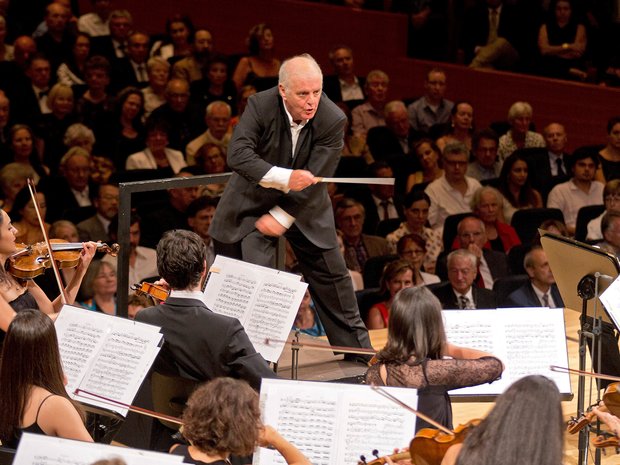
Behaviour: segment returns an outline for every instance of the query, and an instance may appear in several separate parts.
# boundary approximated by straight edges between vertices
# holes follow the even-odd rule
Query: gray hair
[[[446,145],[443,150],[442,154],[443,156],[457,154],[463,154],[469,157],[469,149],[464,143],[460,142],[454,142]]]
[[[481,201],[482,195],[486,193],[490,193],[494,195],[497,201],[499,210],[503,208],[503,195],[496,188],[489,186],[483,186],[475,191],[470,202],[470,206],[472,211],[476,211]]]
[[[74,146],[77,141],[81,139],[87,140],[93,144],[95,143],[95,137],[93,131],[88,127],[80,123],[76,123],[69,126],[66,131],[64,135],[63,142],[65,146],[70,147]]]
[[[308,53],[294,56],[285,60],[280,66],[279,75],[279,84],[288,89],[290,79],[292,75],[313,76],[311,77],[319,76],[322,80],[322,72],[320,67],[314,58]],[[301,58],[305,63],[303,70],[298,68],[294,70],[290,69],[293,64],[300,61]]]
[[[384,108],[384,115],[386,116],[392,113],[398,112],[399,111],[403,111],[407,112],[407,109],[403,101],[399,100],[394,100],[387,103]]]
[[[31,166],[15,162],[11,162],[13,163],[9,163],[0,169],[0,185],[3,189],[9,185],[13,181],[20,178],[25,181],[29,178],[34,177],[35,173],[34,169]]]
[[[447,259],[447,263],[448,269],[455,258],[461,257],[469,260],[472,267],[477,269],[478,264],[478,260],[475,254],[466,249],[458,249],[453,251],[448,255]]]
[[[534,254],[536,251],[543,250],[541,246],[536,246],[531,249],[531,250],[527,252],[525,256],[524,255],[523,265],[525,269],[534,267]]]
[[[218,107],[225,107],[227,110],[229,118],[232,114],[232,110],[229,104],[223,101],[219,100],[210,103],[206,108],[205,113],[207,117],[211,115],[214,109]]]
[[[151,57],[147,62],[147,68],[148,72],[151,72],[154,67],[158,65],[164,66],[167,72],[171,68],[170,63],[166,60],[158,56],[154,56],[156,57]]]
[[[113,10],[110,14],[110,19],[117,18],[127,18],[131,24],[132,22],[133,24],[133,18],[131,14],[128,10],[124,9],[119,9],[117,10]]]
[[[384,71],[377,69],[373,70],[371,70],[368,74],[366,78],[366,83],[372,79],[374,78],[378,78],[386,80],[389,84],[389,76]]]
[[[533,115],[533,109],[531,105],[527,102],[522,102],[518,101],[513,103],[510,108],[508,112],[507,118],[510,123],[514,121],[518,117],[526,116],[531,118]]]

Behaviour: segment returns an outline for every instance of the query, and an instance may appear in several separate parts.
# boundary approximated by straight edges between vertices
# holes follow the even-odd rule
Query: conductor
[[[236,128],[228,150],[228,165],[234,172],[221,198],[209,231],[214,240],[215,253],[274,268],[277,237],[284,235],[294,251],[331,345],[370,348],[368,333],[360,317],[350,277],[338,248],[332,209],[325,185],[314,176],[329,177],[335,172],[343,144],[345,117],[341,110],[322,93],[322,73],[316,61],[307,53],[285,60],[280,69],[278,86],[252,96]]]

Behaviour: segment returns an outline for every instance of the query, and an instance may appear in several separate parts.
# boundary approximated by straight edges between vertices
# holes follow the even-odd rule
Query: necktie
[[[389,205],[389,201],[385,200],[384,200],[380,202],[380,204],[383,210],[383,220],[388,220],[389,218],[389,211],[388,209]]]
[[[48,91],[47,90],[43,90],[38,93],[38,99],[41,100],[48,95]]]
[[[137,68],[138,72],[138,81],[140,82],[144,82],[148,81],[148,77],[146,74],[145,68],[144,65],[140,64]]]
[[[557,175],[560,176],[565,176],[566,174],[566,172],[564,171],[562,158],[556,158],[557,171]]]
[[[470,300],[467,296],[462,295],[458,297],[459,303],[459,308],[462,309],[472,309],[473,307]]]
[[[490,13],[489,26],[489,32],[488,37],[487,44],[494,42],[498,37],[498,13],[497,9],[491,9]]]
[[[544,293],[542,297],[543,306],[545,307],[549,307],[549,298],[548,293]]]

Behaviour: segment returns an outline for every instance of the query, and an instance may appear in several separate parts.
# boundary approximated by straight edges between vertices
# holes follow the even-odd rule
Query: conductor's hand
[[[293,191],[301,191],[306,188],[318,182],[317,178],[309,171],[305,170],[293,170],[291,175],[289,179],[288,188]]]
[[[267,213],[262,216],[256,221],[255,225],[258,231],[265,235],[270,236],[278,237],[284,234],[288,230],[278,222],[272,215]]]

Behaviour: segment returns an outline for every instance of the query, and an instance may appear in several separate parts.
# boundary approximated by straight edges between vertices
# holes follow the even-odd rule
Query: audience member
[[[122,9],[111,11],[109,17],[109,35],[93,35],[91,43],[91,53],[93,56],[98,55],[105,57],[111,64],[127,56],[128,40],[129,35],[133,29],[133,19],[131,14],[126,10]]]
[[[564,126],[558,123],[551,123],[544,128],[543,133],[546,145],[546,148],[532,148],[527,151],[527,162],[532,186],[542,195],[543,201],[546,201],[549,193],[552,188],[559,183],[567,181],[570,177],[570,154],[566,151],[567,143],[567,136]]]
[[[13,227],[18,230],[15,234],[15,242],[29,245],[44,242],[44,237],[32,197],[28,187],[24,187],[18,193],[15,199],[13,207],[10,213],[13,221]],[[36,197],[41,217],[43,221],[46,235],[51,225],[46,221],[47,205],[45,195],[38,191]]]
[[[101,56],[93,56],[87,60],[84,66],[84,79],[87,87],[83,95],[77,100],[76,107],[76,111],[81,122],[89,127],[100,136],[103,132],[100,127],[103,123],[105,117],[112,111],[114,103],[112,96],[107,93],[107,88],[110,82],[110,64],[108,60]]]
[[[5,61],[9,61],[13,60],[14,56],[14,49],[13,45],[6,43],[6,38],[7,28],[6,19],[4,15],[0,13],[0,62]]]
[[[183,168],[187,166],[184,158],[181,152],[168,147],[169,143],[169,126],[167,122],[159,119],[153,114],[147,122],[146,127],[146,148],[139,152],[133,154],[128,157],[125,164],[125,169],[129,170],[140,169],[163,169],[172,173],[176,174]]]
[[[31,166],[13,162],[3,166],[0,170],[0,189],[2,193],[2,198],[1,209],[8,213],[12,210],[16,195],[21,189],[27,185],[27,179],[34,179],[36,174]]]
[[[605,213],[601,221],[601,232],[603,237],[603,241],[598,242],[597,246],[606,251],[613,254],[617,257],[620,257],[620,211],[613,210]]]
[[[440,68],[433,68],[426,73],[424,84],[425,94],[407,107],[409,119],[412,128],[427,135],[434,126],[446,124],[450,122],[450,116],[454,103],[444,98],[446,90],[446,85],[447,79],[445,71]]]
[[[497,308],[497,304],[496,297],[492,290],[474,286],[474,282],[477,275],[477,264],[478,260],[475,254],[467,250],[461,248],[450,253],[447,258],[447,264],[448,284],[434,288],[433,292],[440,301],[443,309],[492,309]]]
[[[219,54],[213,54],[210,58],[205,77],[191,83],[190,88],[190,95],[191,101],[195,102],[201,110],[206,108],[211,103],[217,101],[224,101],[229,105],[233,112],[236,112],[237,101],[237,89],[233,81],[228,77],[228,60],[226,56]]]
[[[468,152],[472,150],[472,136],[474,125],[474,111],[473,107],[470,103],[459,101],[454,104],[451,111],[451,126],[448,132],[436,141],[438,147],[443,151],[448,144],[460,142],[467,146]]]
[[[74,123],[66,129],[63,139],[63,145],[69,149],[76,146],[82,148],[92,155],[93,150],[96,140],[93,131],[85,125],[80,123]]]
[[[440,282],[440,278],[436,275],[430,272],[422,271],[427,254],[427,242],[423,237],[415,233],[404,235],[399,241],[396,247],[396,251],[400,258],[408,261],[414,269],[414,286],[418,286],[432,284]]]
[[[71,52],[72,32],[68,22],[71,16],[70,10],[57,2],[52,2],[46,7],[45,22],[47,29],[45,33],[35,39],[37,46],[37,50],[49,59],[50,61],[52,75],[56,76],[56,71],[61,63],[69,61]]]
[[[169,298],[162,304],[142,310],[135,317],[136,321],[152,324],[161,327],[165,343],[154,365],[155,371],[165,374],[187,377],[196,380],[205,381],[224,376],[231,376],[248,381],[254,389],[258,389],[262,378],[275,378],[274,374],[260,354],[256,352],[245,331],[237,319],[212,312],[203,302],[202,285],[207,275],[206,258],[206,246],[201,238],[191,231],[176,230],[165,233],[157,245],[157,266],[159,273],[171,291]]]
[[[425,191],[431,200],[429,211],[429,222],[432,228],[442,228],[445,220],[448,216],[471,211],[470,203],[475,191],[481,187],[480,181],[465,175],[470,154],[467,146],[461,143],[450,143],[443,150],[442,162],[444,170],[443,176],[429,184]]]
[[[271,27],[265,23],[260,23],[252,27],[249,32],[247,40],[249,55],[241,58],[238,63],[232,78],[239,90],[244,85],[250,84],[255,86],[258,91],[269,89],[277,84],[277,78],[281,62],[274,56],[274,35]]]
[[[316,312],[308,289],[306,289],[304,296],[302,299],[293,324],[293,330],[315,337],[326,336],[325,330]]]
[[[141,237],[141,219],[139,215],[135,213],[131,213],[130,218],[129,241],[130,245],[128,279],[129,285],[138,284],[148,278],[152,278],[159,275],[157,268],[157,258],[155,249],[146,247],[140,245]],[[108,229],[108,234],[112,243],[118,242],[118,216],[115,216],[110,222]],[[118,258],[108,254],[102,258],[102,262],[110,264],[118,274]]]
[[[229,125],[231,130],[236,126],[247,105],[248,99],[257,92],[256,88],[251,85],[244,85],[238,92],[236,116],[232,117]]]
[[[380,70],[372,70],[367,75],[364,86],[366,96],[366,100],[352,110],[352,132],[356,136],[365,138],[370,129],[377,126],[385,126],[384,107],[386,102],[389,83],[389,78],[387,74]]]
[[[401,223],[398,229],[388,234],[386,238],[392,249],[396,250],[397,244],[402,237],[414,233],[418,235],[424,239],[426,252],[423,262],[423,267],[426,272],[430,273],[434,272],[437,258],[442,249],[442,238],[438,231],[426,226],[428,218],[431,201],[428,195],[422,191],[418,190],[414,190],[409,192],[405,197],[403,202],[405,221]]]
[[[48,95],[51,76],[51,69],[49,60],[42,55],[38,54],[33,54],[27,63],[25,74],[27,78],[25,81],[18,81],[16,85],[12,88],[9,98],[15,102],[20,102],[20,104],[13,107],[13,117],[15,122],[31,125],[37,123],[43,114],[51,113],[51,109],[48,105]]]
[[[364,88],[365,78],[355,74],[353,53],[349,46],[342,44],[338,44],[329,51],[329,58],[335,74],[324,76],[323,84],[323,90],[333,102],[345,102],[350,110],[358,104],[364,101],[365,97],[363,89]]]
[[[587,77],[583,56],[586,50],[587,42],[586,29],[584,25],[579,22],[573,9],[573,0],[552,0],[549,9],[549,19],[539,28],[538,39],[538,48],[541,56],[540,61],[539,72],[545,76],[564,79],[575,78],[584,81]]]
[[[440,164],[441,155],[441,151],[432,139],[424,138],[414,143],[412,150],[416,156],[422,169],[409,175],[407,180],[406,191],[409,192],[415,187],[416,189],[425,187],[429,183],[438,179],[445,173]]]
[[[149,85],[142,89],[144,100],[144,117],[147,118],[156,109],[166,103],[166,96],[165,98],[166,89],[169,78],[170,66],[169,62],[160,57],[152,57],[147,62],[147,68]]]
[[[81,92],[82,88],[86,84],[84,75],[85,65],[90,53],[90,37],[85,33],[80,32],[71,38],[71,53],[67,61],[62,62],[57,69],[57,79],[59,83],[76,88]]]
[[[232,113],[232,109],[226,102],[220,101],[216,101],[211,103],[206,107],[204,120],[207,128],[205,132],[189,142],[184,148],[187,162],[190,166],[196,164],[195,158],[198,150],[206,144],[212,144],[220,146],[226,152],[232,134],[229,130],[229,126]]]
[[[502,362],[490,354],[482,351],[449,344],[446,339],[440,303],[426,287],[405,288],[396,295],[390,313],[388,328],[388,339],[386,345],[376,356],[378,362],[369,368],[366,377],[366,384],[381,386],[386,385],[418,389],[418,410],[443,426],[452,429],[452,408],[447,392],[456,388],[492,382],[500,377],[503,370]],[[432,426],[419,417],[416,421],[416,430]]]
[[[570,235],[574,235],[578,211],[583,206],[600,204],[604,188],[604,184],[598,181],[594,180],[596,170],[599,164],[599,160],[596,155],[585,149],[577,149],[572,156],[572,177],[569,181],[556,185],[549,194],[547,204],[547,208],[557,208],[561,210],[564,216],[564,220]]]
[[[92,203],[96,209],[96,213],[90,217],[77,224],[80,238],[81,241],[93,241],[110,242],[108,230],[110,222],[118,213],[119,197],[119,190],[117,186],[109,184],[99,185],[97,192],[97,196],[92,199]]]
[[[364,290],[363,276],[360,272],[349,269],[348,268],[348,272],[352,282],[354,291]],[[346,250],[345,251],[344,238],[343,233],[338,229],[336,229],[336,235],[337,235],[339,250],[344,259]]]
[[[390,309],[393,299],[400,290],[409,287],[413,287],[414,283],[413,279],[414,275],[414,270],[411,264],[406,260],[395,260],[385,266],[381,277],[380,286],[380,290],[383,300],[373,305],[369,310],[366,322],[366,325],[369,330],[387,328]]]
[[[86,33],[91,37],[107,36],[110,35],[110,29],[109,24],[112,1],[110,0],[91,0],[93,11],[80,16],[78,20],[78,27],[79,31]]]
[[[64,240],[68,242],[79,242],[79,236],[77,228],[75,224],[70,221],[66,220],[58,220],[53,223],[50,227],[49,234],[50,239],[55,238]]]
[[[49,175],[49,169],[41,163],[41,157],[35,146],[35,137],[33,131],[29,126],[21,124],[17,124],[11,127],[9,134],[9,142],[10,154],[12,161],[31,168],[33,172],[33,180],[37,185],[40,179]]]
[[[475,159],[469,163],[466,174],[480,181],[492,180],[498,178],[503,164],[498,161],[498,149],[499,139],[496,133],[492,129],[488,128],[475,132],[472,139],[472,151]]]
[[[117,281],[116,269],[110,263],[101,261],[95,261],[90,266],[84,278],[80,291],[83,299],[78,303],[80,306],[89,310],[104,313],[110,315],[116,315],[117,308],[116,303]]]
[[[352,199],[345,198],[337,204],[335,211],[335,215],[336,225],[343,234],[343,240],[345,247],[345,261],[348,269],[361,272],[368,258],[390,254],[390,249],[388,243],[384,238],[362,233],[363,226],[365,219],[365,210],[362,204]]]
[[[599,166],[597,170],[596,178],[598,181],[605,182],[614,179],[620,178],[620,116],[616,116],[609,119],[607,123],[607,143],[605,147],[598,152]]]
[[[505,199],[503,213],[506,222],[510,222],[515,211],[522,209],[533,208],[542,208],[544,204],[541,196],[539,192],[531,186],[528,164],[525,159],[519,152],[515,152],[505,159],[503,163],[499,178],[499,189]]]
[[[166,35],[164,39],[156,42],[151,49],[151,56],[158,56],[170,63],[173,63],[183,58],[191,55],[192,49],[193,36],[195,31],[194,25],[189,17],[184,15],[176,14],[171,17],[167,18],[165,28]]]
[[[207,143],[201,147],[196,156],[196,170],[196,174],[221,174],[230,171],[226,163],[226,154],[225,150],[222,146],[211,143]],[[221,183],[211,183],[205,184],[199,187],[199,191],[200,195],[219,198],[222,194],[226,185],[226,181]]]
[[[172,76],[176,78],[180,78],[185,80],[190,83],[200,80],[206,75],[206,68],[209,62],[210,57],[213,45],[213,41],[211,33],[205,29],[199,29],[194,33],[192,54],[174,63],[172,71]]]
[[[114,91],[120,90],[130,86],[141,88],[148,86],[148,75],[146,65],[148,58],[150,37],[146,34],[139,31],[133,31],[128,35],[125,56],[112,61],[111,76],[111,86]]]
[[[508,253],[512,247],[522,244],[514,228],[503,221],[503,197],[497,189],[489,186],[484,186],[474,193],[471,203],[471,208],[473,213],[485,223],[485,231],[490,248],[499,252]]]
[[[187,208],[187,221],[190,229],[201,237],[207,248],[206,253],[207,269],[209,269],[215,259],[215,255],[213,243],[208,231],[216,209],[219,199],[217,198],[210,198],[205,196],[201,196],[192,201]]]
[[[530,104],[526,102],[514,102],[511,106],[508,112],[507,118],[510,128],[507,133],[501,136],[499,141],[498,155],[501,163],[511,154],[518,149],[534,147],[545,147],[545,142],[543,137],[538,133],[529,130],[532,120],[533,110]]]
[[[586,240],[599,240],[603,239],[601,228],[601,222],[604,215],[613,210],[620,210],[620,179],[614,179],[606,183],[603,192],[603,202],[606,210],[596,218],[588,222]]]
[[[545,252],[541,247],[535,247],[526,254],[524,260],[523,265],[530,280],[507,296],[507,301],[501,305],[504,307],[539,307],[562,308],[565,306],[557,286]]]

